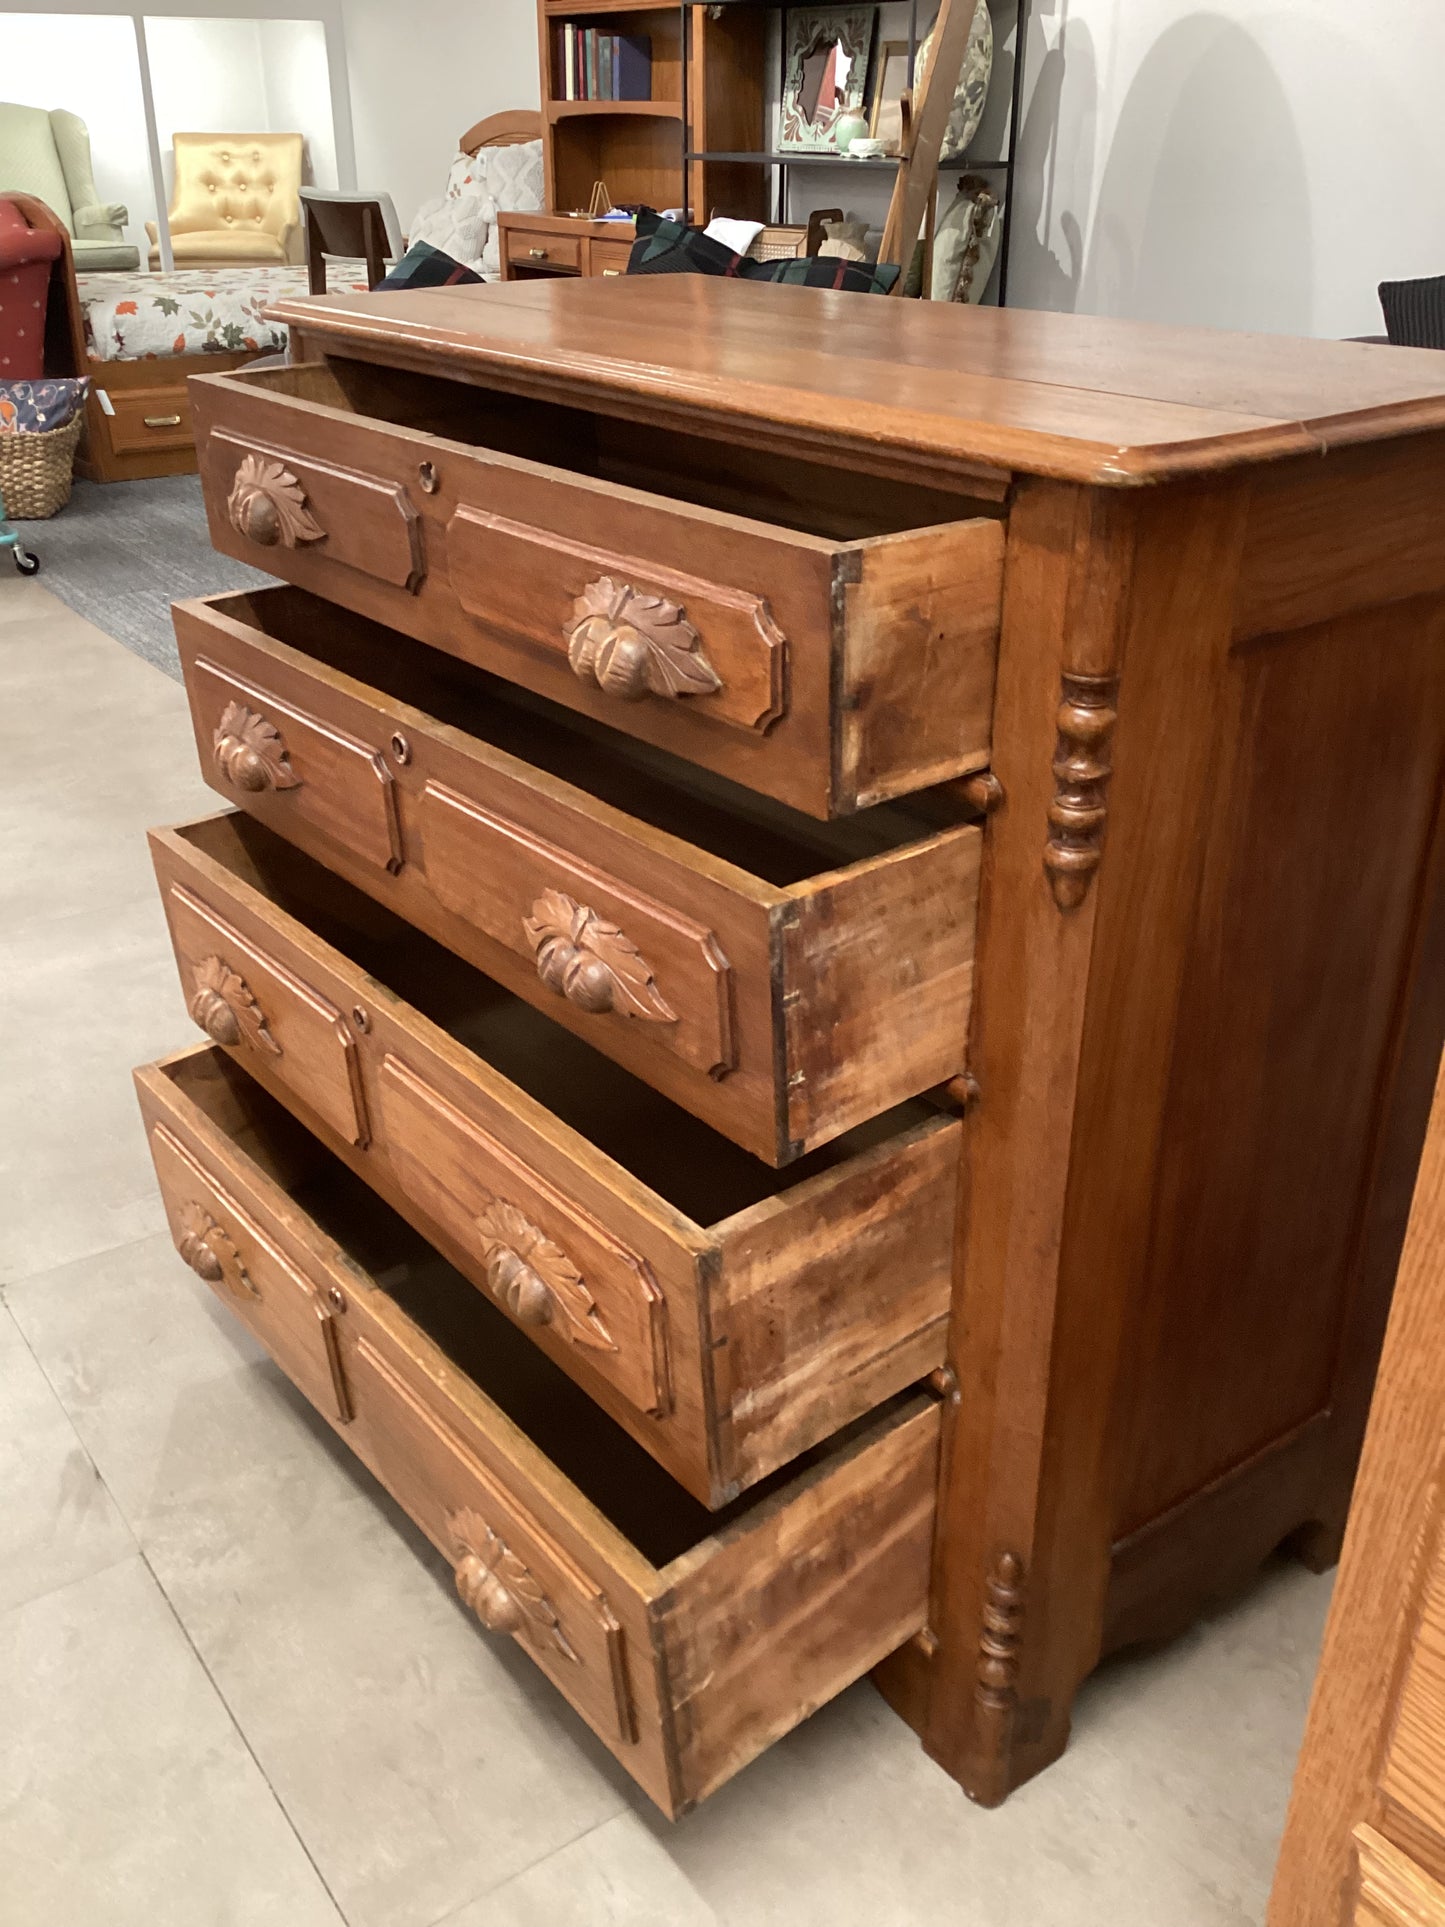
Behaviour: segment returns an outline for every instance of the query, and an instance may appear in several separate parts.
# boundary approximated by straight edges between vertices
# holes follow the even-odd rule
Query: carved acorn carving
[[[224,777],[237,788],[250,793],[298,788],[302,780],[291,768],[287,748],[278,730],[266,718],[236,701],[226,706],[212,740],[217,765]]]
[[[280,546],[289,548],[324,539],[325,532],[306,507],[306,496],[298,479],[277,459],[247,454],[238,466],[227,502],[227,513],[233,527],[249,540],[261,546]]]
[[[213,1284],[224,1284],[233,1295],[259,1298],[260,1294],[250,1277],[234,1244],[222,1226],[198,1202],[190,1201],[179,1212],[181,1234],[177,1241],[178,1253],[203,1281]]]
[[[193,969],[193,989],[188,1008],[192,1018],[216,1043],[234,1048],[243,1042],[276,1057],[283,1051],[268,1029],[265,1016],[244,979],[216,954],[202,959]]]
[[[476,1219],[489,1289],[522,1325],[535,1328],[551,1324],[571,1341],[588,1348],[613,1351],[617,1349],[582,1275],[571,1259],[515,1206],[505,1200],[491,1196]]]
[[[535,902],[523,928],[533,948],[538,975],[546,985],[580,1009],[596,1015],[611,1012],[658,1023],[676,1023],[677,1014],[658,991],[652,968],[620,929],[561,891],[547,891]]]
[[[454,1538],[455,1583],[459,1597],[488,1630],[527,1638],[575,1663],[578,1656],[563,1632],[555,1607],[524,1561],[475,1512],[464,1511],[451,1515]]]
[[[705,654],[697,631],[686,619],[683,607],[659,595],[642,594],[627,584],[603,576],[589,584],[574,604],[573,624],[567,634],[569,663],[576,675],[624,701],[636,701],[650,695],[672,698],[712,694],[722,688],[722,681]]]

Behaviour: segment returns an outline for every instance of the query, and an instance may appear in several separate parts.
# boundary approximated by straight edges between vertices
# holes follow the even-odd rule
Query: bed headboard
[[[486,117],[471,128],[460,138],[459,147],[462,152],[475,156],[479,148],[514,145],[542,138],[542,117],[539,111],[513,110]]]

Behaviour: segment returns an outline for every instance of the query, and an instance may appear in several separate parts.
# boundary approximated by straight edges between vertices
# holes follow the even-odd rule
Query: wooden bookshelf
[[[710,150],[756,149],[763,139],[765,16],[752,7],[728,7],[712,18],[706,5],[658,5],[647,0],[595,0],[584,6],[561,0],[538,0],[539,61],[542,78],[546,194],[549,211],[566,214],[588,207],[595,182],[603,181],[615,205],[690,206],[704,221],[713,210],[763,219],[767,184],[757,169],[728,162],[688,162],[683,151],[684,89],[690,142]],[[644,35],[651,41],[651,98],[644,100],[567,100],[562,29],[567,26]]]

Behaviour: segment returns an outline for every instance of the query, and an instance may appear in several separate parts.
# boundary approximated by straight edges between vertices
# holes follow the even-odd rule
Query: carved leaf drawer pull
[[[518,1636],[525,1634],[576,1664],[577,1656],[562,1630],[555,1608],[528,1567],[477,1514],[467,1511],[451,1516],[455,1540],[455,1582],[459,1596],[488,1630]]]
[[[675,1023],[678,1016],[658,991],[651,967],[621,930],[562,892],[547,891],[533,904],[531,916],[524,920],[524,929],[534,951],[540,980],[577,1007],[591,1013],[615,1012],[657,1023]]]
[[[237,701],[226,706],[213,737],[215,758],[220,771],[233,786],[250,793],[298,788],[303,780],[291,769],[287,748],[278,730],[267,719]]]
[[[305,492],[297,478],[278,460],[247,454],[236,471],[226,508],[233,528],[259,546],[295,548],[299,545],[324,539],[325,532],[307,509]]]
[[[627,702],[653,695],[672,698],[712,694],[722,688],[722,682],[703,650],[698,632],[687,621],[682,607],[658,595],[643,594],[628,585],[603,576],[589,584],[574,604],[573,622],[566,633],[570,666],[578,677]]]
[[[600,1316],[595,1301],[577,1267],[520,1209],[504,1200],[492,1196],[477,1218],[489,1289],[522,1325],[535,1328],[551,1324],[575,1343],[594,1349],[616,1351],[617,1347]]]
[[[223,1284],[236,1296],[260,1297],[233,1242],[223,1228],[200,1204],[193,1201],[182,1207],[179,1216],[183,1232],[176,1244],[180,1255],[199,1277],[211,1284]]]
[[[188,1008],[192,1019],[218,1044],[234,1047],[244,1042],[271,1055],[280,1056],[283,1051],[268,1029],[265,1017],[244,979],[221,958],[212,954],[196,965],[193,972],[193,991]]]

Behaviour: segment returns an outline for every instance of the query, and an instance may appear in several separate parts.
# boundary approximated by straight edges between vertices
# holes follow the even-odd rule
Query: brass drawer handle
[[[523,1560],[473,1511],[452,1514],[456,1588],[461,1599],[489,1631],[519,1636],[525,1633],[575,1664],[578,1656],[563,1632],[554,1606]]]
[[[213,736],[214,755],[220,772],[234,787],[253,794],[266,790],[286,790],[301,786],[302,780],[290,767],[288,750],[278,730],[260,714],[237,702],[230,702],[224,710]]]
[[[604,268],[602,271],[602,278],[613,278],[622,276],[625,271],[620,269],[612,268]]]
[[[573,1342],[589,1348],[616,1352],[617,1348],[577,1267],[519,1208],[502,1199],[491,1196],[476,1220],[489,1290],[523,1326],[535,1329],[550,1325]]]
[[[606,693],[630,702],[651,695],[669,698],[713,694],[724,686],[704,651],[697,630],[687,622],[683,608],[659,595],[644,594],[625,584],[604,576],[589,584],[575,603],[571,625],[564,631],[570,665],[580,680],[594,683]]]
[[[546,260],[548,257],[548,250],[544,248],[533,247],[528,250],[528,258],[538,261]]]
[[[222,1226],[198,1202],[190,1201],[179,1212],[182,1234],[176,1243],[179,1254],[197,1275],[209,1284],[224,1284],[233,1295],[259,1299],[261,1294],[251,1279],[233,1242]]]
[[[235,1048],[243,1042],[277,1057],[283,1050],[271,1034],[261,1008],[243,978],[217,955],[210,955],[194,967],[193,990],[188,1007],[192,1019],[218,1044]]]
[[[182,426],[182,416],[178,414],[161,416],[143,416],[143,423],[145,427],[153,429],[175,428]]]
[[[227,513],[232,526],[247,539],[263,547],[279,545],[288,548],[324,539],[325,532],[307,509],[305,493],[296,477],[279,461],[247,454],[238,467],[227,502]]]
[[[535,901],[523,927],[534,952],[539,979],[579,1009],[594,1014],[612,1012],[658,1023],[676,1023],[677,1015],[658,990],[651,967],[621,930],[560,891],[548,891]]]

